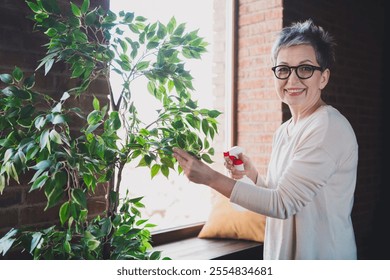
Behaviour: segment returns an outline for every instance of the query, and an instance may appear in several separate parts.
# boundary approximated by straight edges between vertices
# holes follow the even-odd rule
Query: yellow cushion
[[[263,242],[264,240],[265,216],[251,211],[234,204],[229,201],[229,199],[217,193],[217,196],[209,217],[198,236],[200,238],[224,238],[239,239]]]

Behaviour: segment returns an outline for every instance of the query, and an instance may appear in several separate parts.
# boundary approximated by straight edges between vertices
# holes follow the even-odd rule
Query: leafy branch
[[[197,31],[185,32],[185,24],[177,24],[174,17],[165,25],[160,22],[148,23],[146,18],[122,11],[118,15],[101,7],[90,9],[90,0],[84,0],[80,7],[70,1],[69,10],[63,12],[55,0],[26,1],[32,12],[31,18],[34,22],[34,29],[47,35],[46,54],[40,61],[36,71],[43,67],[45,76],[50,72],[54,64],[60,62],[68,67],[70,79],[77,81],[77,86],[63,92],[59,101],[35,90],[35,73],[27,77],[18,66],[10,73],[1,74],[0,79],[4,86],[0,92],[0,194],[8,186],[20,182],[21,177],[31,176],[29,183],[30,191],[43,190],[47,199],[46,210],[55,206],[59,208],[59,224],[42,230],[12,229],[0,240],[0,253],[5,254],[12,248],[23,248],[37,259],[157,259],[162,258],[160,252],[151,252],[150,233],[148,229],[154,226],[141,217],[139,208],[145,207],[141,202],[142,198],[119,198],[120,185],[124,168],[129,162],[138,161],[138,167],[148,167],[152,178],[160,173],[167,177],[173,171],[182,172],[172,154],[172,147],[180,147],[192,153],[201,160],[211,163],[214,150],[210,144],[218,130],[219,111],[199,108],[196,101],[192,101],[193,78],[185,66],[185,59],[200,59],[208,44],[199,36]],[[136,94],[149,94],[161,103],[156,119],[146,125],[140,118],[131,93],[133,80],[143,76],[148,80],[145,92]],[[84,94],[91,94],[89,87],[97,78],[106,81],[111,103],[93,97],[91,112],[86,112],[76,107],[70,107],[70,100]],[[106,215],[88,219],[88,199],[99,188],[106,188]],[[110,82],[111,70],[122,76],[122,88],[116,103]],[[78,134],[70,132],[75,122],[83,124]],[[120,129],[125,130],[124,137],[119,134]]]

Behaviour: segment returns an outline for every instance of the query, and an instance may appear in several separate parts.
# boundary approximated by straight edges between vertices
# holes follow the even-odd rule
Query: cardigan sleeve
[[[303,149],[299,152],[295,154],[292,161],[279,180],[275,188],[268,188],[264,181],[258,182],[262,184],[255,186],[239,181],[235,184],[230,198],[231,202],[235,203],[255,212],[268,216],[283,219],[285,219],[296,213],[303,207],[310,202],[319,190],[325,185],[327,181],[336,169],[336,164],[325,150],[317,146],[309,149]]]

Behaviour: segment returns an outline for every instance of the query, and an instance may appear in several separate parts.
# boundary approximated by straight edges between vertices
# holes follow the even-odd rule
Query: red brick
[[[0,208],[0,218],[1,216],[0,223],[0,229],[8,228],[17,226],[19,223],[19,216],[18,209],[14,208]]]

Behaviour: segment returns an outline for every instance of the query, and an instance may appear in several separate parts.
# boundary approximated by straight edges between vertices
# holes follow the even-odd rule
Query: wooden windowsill
[[[207,239],[197,238],[198,234],[204,225],[202,223],[186,227],[180,228],[158,233],[153,235],[153,251],[162,251],[162,257],[168,257],[174,260],[202,260],[225,259],[262,259],[263,251],[263,244],[258,242],[244,240],[228,239]]]
[[[161,245],[154,246],[154,250],[162,251],[162,255],[170,258],[174,260],[202,260],[225,259],[262,259],[262,243],[251,241],[227,239],[202,239],[197,237],[194,237]]]

